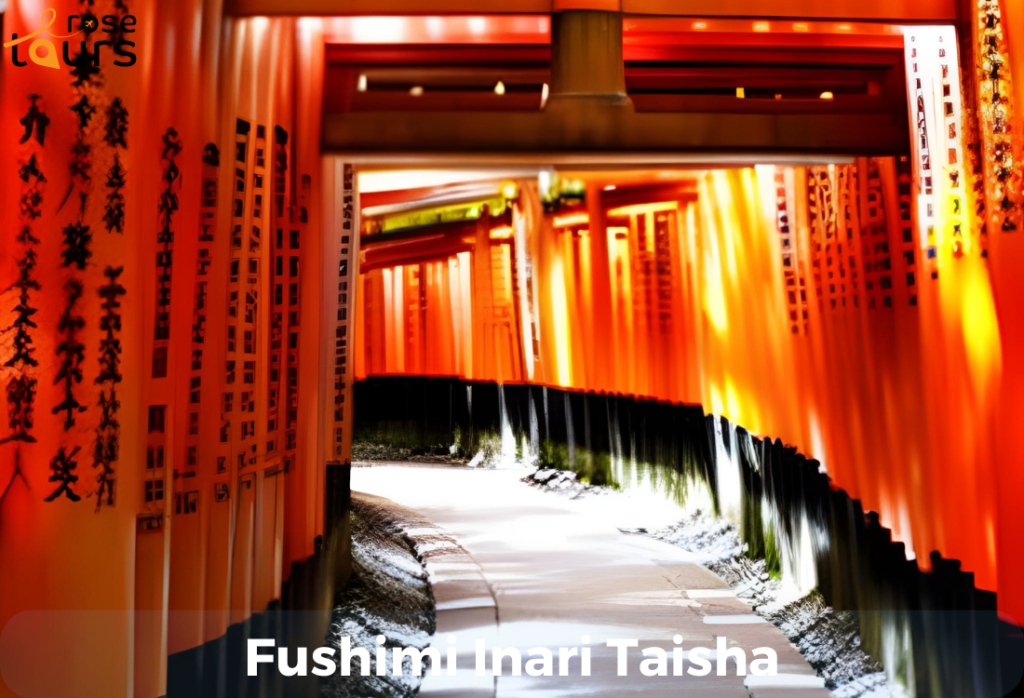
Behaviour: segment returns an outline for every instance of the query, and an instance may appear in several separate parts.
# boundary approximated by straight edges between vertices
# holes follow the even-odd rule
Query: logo
[[[69,16],[67,22],[67,34],[55,34],[51,29],[57,18],[56,9],[48,8],[41,16],[41,28],[20,38],[16,33],[3,46],[12,50],[11,58],[14,66],[23,67],[28,65],[28,61],[19,58],[19,46],[29,41],[27,54],[29,59],[37,65],[60,70],[60,63],[54,42],[45,35],[63,40],[63,60],[66,65],[74,67],[82,60],[87,60],[91,57],[95,66],[99,67],[103,53],[113,52],[117,57],[113,62],[115,66],[128,67],[136,63],[136,54],[128,49],[136,47],[134,42],[124,39],[124,35],[135,32],[136,19],[135,15],[104,15],[101,19],[90,13]],[[80,40],[76,58],[70,57],[71,43],[67,40],[82,33],[89,35],[101,30],[108,35],[108,39],[95,41],[93,45],[93,54],[89,53],[86,40]],[[78,20],[78,29],[73,31],[73,20]]]

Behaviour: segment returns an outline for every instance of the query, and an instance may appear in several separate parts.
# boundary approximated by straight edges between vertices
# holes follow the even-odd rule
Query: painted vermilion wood
[[[4,637],[4,678],[16,681],[9,668],[29,667],[58,636],[77,647],[64,672],[31,672],[29,678],[63,694],[160,696],[166,693],[167,656],[222,636],[229,623],[244,620],[278,597],[294,563],[313,555],[316,537],[323,535],[325,455],[318,442],[328,429],[320,388],[326,382],[320,349],[323,312],[320,109],[324,62],[321,22],[263,18],[224,21],[219,2],[138,0],[129,9],[136,19],[134,67],[115,67],[110,53],[100,56],[104,82],[87,84],[85,93],[96,110],[83,136],[92,179],[84,211],[69,185],[79,123],[69,68],[3,65],[0,104],[0,377],[4,407],[0,439],[0,629],[19,613],[58,610],[69,615],[45,637]],[[13,351],[8,335],[18,294],[8,292],[29,249],[19,241],[23,167],[32,154],[47,179],[34,229],[36,235],[31,334],[38,366],[4,366]],[[81,405],[73,430],[51,409],[64,398],[67,380],[55,385],[68,278],[81,279],[82,380],[71,384]],[[101,498],[93,456],[101,415],[99,395],[115,388],[119,437],[113,502]],[[100,292],[110,281],[107,270],[120,267],[119,382],[97,384],[107,315]],[[37,379],[33,441],[10,441],[7,385],[17,372]],[[77,1],[16,0],[4,13],[4,34],[33,32],[46,8],[53,7],[62,21],[82,10]],[[91,232],[88,261],[81,270],[62,266],[66,245],[62,229],[80,216]],[[124,230],[107,232],[105,217],[115,153],[124,172]],[[78,453],[69,494],[46,501],[56,488],[51,464],[59,448]],[[31,94],[48,120],[44,142],[20,141]],[[107,140],[108,111],[117,97],[128,112],[124,145]],[[103,610],[102,621],[77,622],[75,611]],[[155,333],[158,315],[167,313],[168,335]],[[45,617],[32,617],[29,626],[48,628]],[[12,686],[0,684],[0,695],[11,695]],[[157,240],[166,225],[174,237]]]
[[[828,18],[838,20],[877,20],[931,22],[955,20],[957,16],[957,0],[898,0],[891,2],[880,0],[847,0],[825,3],[813,0],[701,0],[682,3],[671,0],[547,0],[516,0],[484,3],[472,0],[433,0],[429,3],[413,0],[351,0],[342,6],[335,0],[226,0],[226,12],[241,15],[378,15],[499,14],[548,13],[569,10],[621,11],[628,14],[673,15],[704,17],[751,17]]]

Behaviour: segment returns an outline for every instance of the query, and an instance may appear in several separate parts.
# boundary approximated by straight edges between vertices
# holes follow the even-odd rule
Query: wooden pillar
[[[538,220],[539,232],[537,238],[537,255],[535,264],[536,284],[539,307],[551,306],[553,296],[552,283],[552,272],[554,256],[555,232],[549,215],[541,215]],[[557,358],[555,340],[553,312],[542,312],[537,320],[539,328],[540,359],[536,366],[534,380],[546,385],[554,386],[558,384]]]
[[[1005,0],[1001,5],[1003,15],[1002,22],[1006,35],[1010,64],[1011,78],[1013,82],[1013,101],[1017,133],[1024,129],[1024,0]],[[1017,144],[1017,154],[1024,150],[1024,146]]]
[[[1002,391],[997,443],[1004,445],[998,452],[999,517],[996,525],[999,560],[999,609],[1024,624],[1024,591],[1019,582],[1024,569],[1024,560],[1016,551],[1024,531],[1017,498],[1024,487],[1024,460],[1017,449],[1004,447],[1013,441],[1015,430],[1024,418],[1024,403],[1017,392],[1008,386],[1019,386],[1024,379],[1024,364],[1017,358],[1024,343],[1024,306],[1018,300],[1024,296],[1024,279],[1019,273],[1017,261],[1024,257],[1024,233],[1003,234],[992,232],[990,242],[994,287],[1002,334],[1002,356],[1015,358],[1003,363],[1002,385],[1008,387]],[[1024,0],[1002,0],[1002,28],[1006,34],[1011,78],[1013,84],[1012,109],[1016,136],[1014,144],[1015,162],[1020,162],[1024,152],[1024,90]]]
[[[589,235],[591,243],[591,278],[582,282],[592,284],[591,305],[593,336],[593,364],[591,389],[602,391],[609,391],[613,390],[614,360],[612,324],[605,321],[612,309],[611,281],[607,227],[603,202],[603,189],[601,185],[593,182],[587,184],[586,198],[589,223]]]
[[[473,362],[471,378],[475,380],[493,380],[497,378],[495,353],[492,275],[490,236],[490,211],[486,206],[476,223],[473,259],[473,294],[473,328],[467,328],[473,338]]]
[[[326,556],[333,562],[334,585],[344,584],[350,571],[349,487],[353,419],[354,339],[356,296],[359,260],[359,214],[356,167],[340,158],[324,160],[324,181],[323,248],[326,252],[324,269],[325,289],[324,304],[327,341],[322,371],[328,385],[324,400],[325,460],[319,503],[319,511]]]
[[[335,587],[339,588],[347,582],[351,572],[351,526],[350,522],[351,500],[351,463],[327,463],[326,478],[326,517],[325,530],[329,538],[328,545],[336,547],[333,551],[333,570]]]
[[[620,12],[579,10],[569,10],[552,14],[552,66],[550,94],[545,111],[573,113],[599,105],[603,107],[618,106],[632,109],[632,104],[626,93],[622,47],[622,16]]]

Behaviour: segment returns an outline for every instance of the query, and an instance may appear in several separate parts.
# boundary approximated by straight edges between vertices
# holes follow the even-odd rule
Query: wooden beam
[[[469,221],[414,230],[403,234],[387,235],[363,235],[360,242],[362,258],[360,265],[360,272],[389,267],[403,263],[407,264],[434,261],[474,249],[474,237],[477,230],[477,221]]]
[[[728,0],[688,0],[684,3],[674,0],[622,0],[622,11],[627,14],[670,15],[700,17],[746,17],[865,21],[912,22],[916,23],[953,22],[958,18],[958,0]]]
[[[748,86],[748,98],[744,103],[744,114],[769,114],[779,116],[798,116],[807,118],[828,117],[841,113],[845,115],[876,114],[887,114],[896,119],[906,119],[906,107],[904,102],[863,95],[837,95],[834,100],[788,98],[779,100],[763,98],[751,99]],[[735,96],[712,95],[657,94],[633,93],[632,98],[639,113],[699,113],[716,114],[737,112],[729,107],[737,102]]]
[[[468,113],[462,112],[329,114],[324,116],[322,146],[324,152],[423,155],[443,153],[481,154],[576,153],[662,154],[679,153],[739,153],[748,152],[790,154],[879,155],[907,153],[910,138],[906,120],[889,114],[840,114],[636,113],[621,109],[591,110],[584,113]]]
[[[224,0],[224,13],[231,15],[352,16],[464,14],[469,15],[502,14],[547,14],[567,9],[608,10],[619,4],[625,14],[703,17],[753,17],[865,21],[915,22],[952,22],[958,19],[957,0],[789,0],[686,0],[624,0],[610,4],[607,0],[575,0],[570,4],[553,0]]]
[[[224,13],[228,15],[245,16],[263,15],[314,16],[398,16],[455,14],[468,15],[497,14],[547,14],[552,12],[552,0],[506,0],[486,2],[479,0],[440,0],[436,2],[425,2],[421,0],[224,0]]]
[[[423,67],[432,66],[457,66],[470,65],[482,67],[515,65],[520,66],[549,67],[551,52],[549,45],[502,44],[498,45],[451,44],[438,45],[420,44],[349,44],[327,43],[325,49],[326,63],[363,66],[416,65]]]

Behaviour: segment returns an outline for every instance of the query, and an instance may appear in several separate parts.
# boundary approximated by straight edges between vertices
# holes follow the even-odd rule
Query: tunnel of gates
[[[468,454],[488,449],[536,462],[538,466],[573,470],[589,483],[617,488],[652,487],[689,512],[702,509],[734,520],[751,557],[767,557],[769,571],[806,592],[815,587],[833,608],[857,612],[862,645],[905,689],[918,696],[1000,696],[1018,683],[1022,648],[1016,625],[999,619],[995,594],[976,587],[974,574],[936,552],[930,556],[927,573],[921,566],[862,503],[834,485],[819,463],[778,440],[756,437],[722,417],[706,415],[701,407],[632,397],[520,384],[502,384],[441,377],[374,376],[356,383],[356,442],[400,444],[415,456],[448,456],[454,443]]]
[[[1021,58],[1020,2],[889,4],[923,22],[934,9],[947,25],[897,34],[911,120],[892,118],[892,82],[881,81],[884,106],[842,115],[840,92],[808,109],[730,90],[694,101],[636,94],[634,115],[622,90],[635,76],[612,64],[581,110],[565,107],[586,73],[567,69],[570,47],[551,35],[580,16],[532,17],[543,60],[553,62],[550,108],[526,114],[367,113],[327,81],[339,76],[358,94],[344,39],[347,18],[228,16],[218,2],[109,2],[103,12],[137,17],[140,69],[101,65],[3,67],[0,163],[0,375],[6,412],[0,430],[0,624],[28,609],[116,610],[97,629],[24,615],[37,632],[3,648],[5,662],[46,655],[59,630],[69,636],[67,695],[86,682],[102,695],[157,696],[194,686],[167,681],[178,663],[195,682],[223,656],[222,637],[274,619],[275,606],[325,608],[343,565],[344,476],[355,403],[364,432],[421,424],[422,448],[510,445],[598,481],[624,484],[633,467],[685,502],[704,492],[717,511],[738,521],[753,551],[780,544],[780,569],[806,566],[836,606],[866,610],[865,641],[883,656],[900,633],[912,640],[913,664],[881,659],[921,695],[969,694],[969,656],[990,667],[1002,650],[992,604],[1019,617],[1021,454],[1011,446],[1020,417],[1022,319],[1020,147]],[[660,137],[670,154],[710,147],[853,154],[812,166],[695,172],[635,199],[590,180],[554,190],[533,179],[516,181],[515,196],[493,195],[437,250],[411,261],[394,241],[416,248],[418,235],[361,229],[357,162],[419,150],[477,157],[500,148],[658,153]],[[3,16],[4,35],[33,33],[48,6],[67,18],[93,2],[13,0]],[[274,2],[234,0],[227,9],[251,6],[272,15]],[[618,58],[644,62],[619,34]],[[815,27],[785,10],[795,35]],[[448,423],[429,417],[448,393]],[[970,616],[921,611],[976,608]],[[86,36],[82,51],[92,56],[97,36]],[[873,5],[871,20],[896,18]]]
[[[356,443],[396,445],[415,455],[490,454],[574,470],[594,484],[661,488],[685,508],[710,507],[739,527],[753,555],[764,553],[803,592],[817,587],[836,607],[859,611],[865,645],[895,679],[919,695],[999,695],[1001,670],[1012,687],[1020,648],[1015,625],[997,615],[996,551],[991,508],[1004,497],[997,445],[978,439],[999,418],[994,400],[1002,361],[992,275],[994,238],[940,217],[920,231],[910,158],[895,156],[821,165],[675,173],[671,184],[629,178],[620,172],[557,172],[493,185],[485,197],[444,207],[444,186],[419,207],[377,205],[363,210],[355,356]],[[998,591],[1013,598],[1013,582]]]

